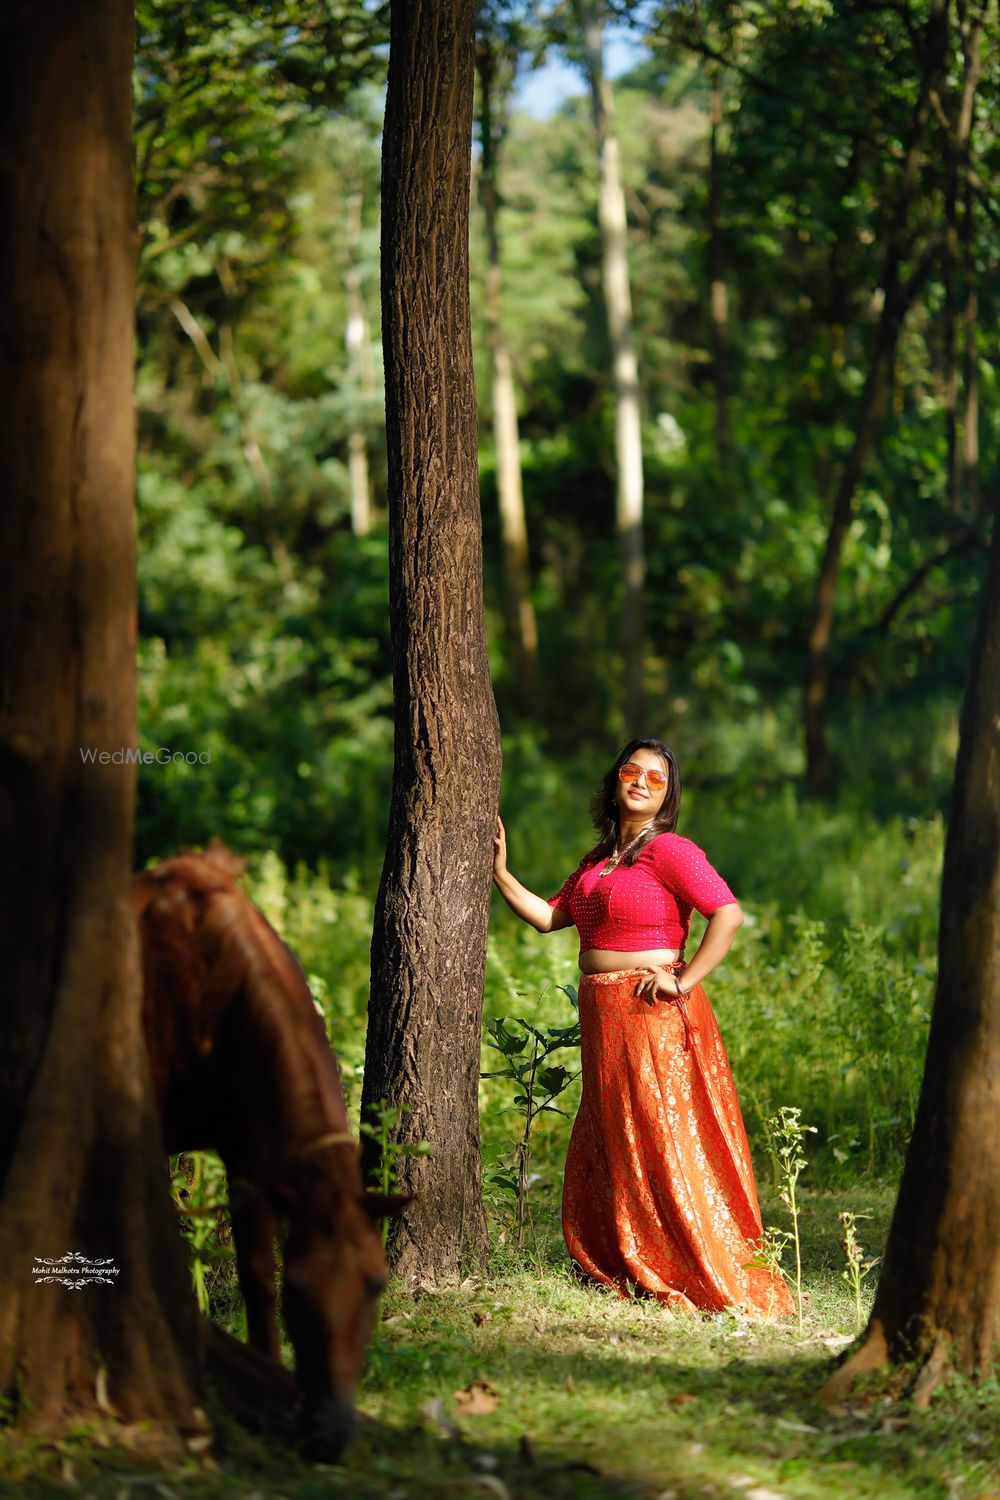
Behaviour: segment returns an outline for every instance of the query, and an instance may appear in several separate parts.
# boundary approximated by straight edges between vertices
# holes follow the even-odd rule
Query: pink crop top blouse
[[[607,862],[589,853],[548,903],[568,914],[578,929],[581,952],[591,949],[632,952],[683,948],[689,929],[692,908],[707,917],[720,907],[737,900],[726,883],[708,861],[703,851],[690,840],[671,833],[662,833],[647,843],[631,866],[620,865],[604,878],[599,874]]]

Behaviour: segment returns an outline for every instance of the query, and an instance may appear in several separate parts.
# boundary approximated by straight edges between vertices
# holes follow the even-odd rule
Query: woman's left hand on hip
[[[633,993],[650,1004],[675,998],[681,993],[679,976],[669,969],[658,967],[650,972],[648,976],[637,983]]]

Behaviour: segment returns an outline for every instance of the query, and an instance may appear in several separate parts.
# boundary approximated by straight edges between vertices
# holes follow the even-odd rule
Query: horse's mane
[[[304,974],[288,947],[236,883],[247,863],[215,840],[203,853],[186,851],[133,878],[132,907],[142,926],[145,1006],[156,1023],[158,1048],[163,1056],[181,1049],[203,1056],[210,1051],[222,1018],[239,996],[262,1037],[268,1037],[279,1051],[300,1053],[309,1059],[310,1077],[301,1079],[303,1089],[313,1088],[346,1123],[346,1112],[336,1061],[329,1046],[323,1023]]]

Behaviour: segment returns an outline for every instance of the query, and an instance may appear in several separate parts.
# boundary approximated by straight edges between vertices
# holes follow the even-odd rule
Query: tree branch
[[[986,548],[987,541],[977,532],[968,532],[922,562],[897,592],[878,618],[862,629],[861,635],[865,635],[883,632],[888,628],[906,603],[920,588],[932,572],[953,557],[969,552]]]

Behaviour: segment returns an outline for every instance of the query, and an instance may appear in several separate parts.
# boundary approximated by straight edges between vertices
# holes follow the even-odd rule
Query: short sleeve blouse
[[[672,833],[663,833],[648,841],[632,865],[620,865],[604,878],[600,872],[608,863],[591,851],[548,903],[570,915],[579,932],[581,952],[594,948],[626,952],[650,951],[663,948],[682,949],[689,930],[692,909],[707,917],[720,907],[736,900],[729,886],[709,862],[703,851],[692,841]]]

